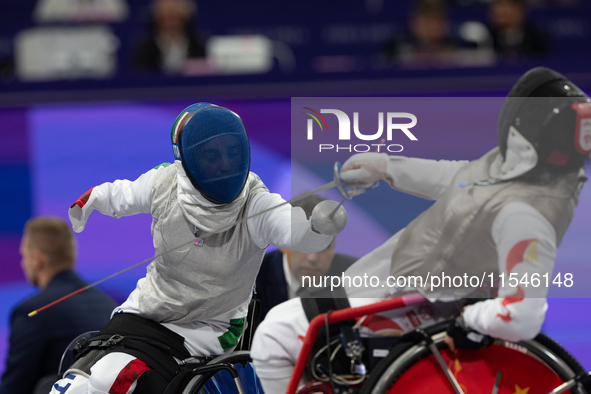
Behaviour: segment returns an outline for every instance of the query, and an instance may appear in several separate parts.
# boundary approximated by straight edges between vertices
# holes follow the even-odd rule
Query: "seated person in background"
[[[134,49],[132,63],[133,69],[143,71],[161,71],[167,74],[177,74],[182,71],[186,59],[193,58],[200,58],[205,57],[205,50],[199,37],[194,32],[191,25],[192,19],[197,10],[195,4],[189,0],[154,0],[152,4],[150,32]]]
[[[109,321],[110,316],[116,305],[111,298],[96,288],[91,288],[48,309],[32,317],[27,317],[29,313],[87,285],[74,271],[76,250],[75,241],[68,225],[62,219],[49,217],[40,217],[29,220],[26,224],[20,250],[22,258],[21,265],[27,281],[41,290],[39,293],[23,301],[13,309],[10,319],[10,346],[6,362],[6,368],[0,384],[0,394],[31,394],[38,380],[51,374],[55,380],[62,355],[70,342],[79,335],[87,331],[98,330]]]
[[[548,37],[540,28],[528,20],[527,9],[525,0],[494,0],[490,3],[489,14],[489,27],[493,42],[494,49],[501,60],[510,61],[522,60],[528,57],[542,57],[548,55],[550,48]]]
[[[302,276],[316,277],[340,275],[358,259],[356,257],[335,253],[335,239],[325,250],[315,253],[305,253],[283,249],[276,250],[265,254],[256,282],[256,296],[261,302],[261,319],[263,319],[271,308],[289,299],[296,297],[299,289],[301,290]],[[293,207],[301,207],[309,219],[315,206],[326,198],[315,195],[293,203]]]
[[[457,49],[449,33],[449,22],[445,3],[440,0],[420,0],[414,2],[408,22],[408,33],[403,36],[396,37],[386,43],[385,54],[389,63],[396,63],[407,66],[416,67],[436,67],[455,62],[454,53]]]

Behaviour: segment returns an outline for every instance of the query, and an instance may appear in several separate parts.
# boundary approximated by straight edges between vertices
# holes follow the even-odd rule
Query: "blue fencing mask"
[[[177,118],[174,124],[171,135],[175,159],[181,161],[184,169],[193,186],[208,200],[217,204],[225,204],[234,201],[243,189],[249,173],[250,161],[250,147],[244,124],[238,115],[229,109],[208,103],[197,103],[186,108]]]

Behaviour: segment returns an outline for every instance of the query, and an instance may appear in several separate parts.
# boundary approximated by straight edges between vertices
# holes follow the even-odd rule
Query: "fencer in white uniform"
[[[315,214],[308,220],[302,208],[292,208],[280,195],[270,193],[258,176],[250,171],[250,150],[245,128],[239,116],[231,110],[207,103],[198,103],[186,108],[175,121],[171,135],[175,159],[172,165],[164,164],[148,171],[134,181],[118,180],[96,186],[83,195],[70,208],[69,215],[75,231],[82,232],[93,209],[116,218],[142,213],[152,214],[152,231],[156,257],[125,302],[115,310],[112,321],[131,314],[159,323],[162,330],[167,329],[184,338],[184,346],[192,356],[204,357],[232,351],[240,339],[254,283],[266,248],[270,245],[311,253],[325,249],[344,224],[330,234],[320,233],[329,224]],[[150,364],[122,351],[114,351],[101,358],[87,371],[71,370],[54,386],[52,393],[79,394],[132,393],[142,375],[151,369]]]
[[[460,300],[482,290],[467,286],[450,286],[431,289],[428,283],[416,289],[425,295],[431,304],[403,308],[379,314],[392,322],[388,325],[370,323],[384,321],[380,318],[366,319],[363,335],[379,335],[386,328],[399,335],[419,327],[426,327],[450,317],[449,312],[455,308],[455,319],[450,325],[446,342],[452,347],[481,347],[488,336],[514,341],[533,338],[540,331],[546,312],[547,279],[553,271],[557,248],[572,218],[584,177],[582,167],[591,150],[590,132],[582,128],[591,121],[591,106],[589,98],[564,76],[545,68],[536,68],[523,75],[514,86],[501,111],[498,128],[499,146],[473,162],[424,160],[377,153],[356,154],[344,163],[340,175],[342,182],[351,186],[366,186],[383,180],[397,190],[436,201],[435,204],[381,246],[360,259],[344,273],[348,276],[378,276],[381,282],[375,286],[359,287],[344,284],[352,307],[377,302],[391,290],[387,277],[479,276],[491,274],[495,281],[488,298],[464,307]],[[284,393],[289,381],[309,324],[299,299],[293,299],[272,309],[256,331],[251,356],[266,393]],[[538,278],[537,286],[530,280]]]

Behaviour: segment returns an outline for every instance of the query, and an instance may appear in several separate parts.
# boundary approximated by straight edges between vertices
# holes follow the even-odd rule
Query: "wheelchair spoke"
[[[417,338],[420,338],[426,342],[427,346],[435,358],[437,362],[443,371],[448,380],[452,386],[456,394],[465,394],[461,387],[456,378],[453,374],[441,355],[438,349],[431,336],[425,330],[421,329],[416,329],[411,335]]]
[[[557,387],[549,393],[547,394],[558,394],[563,392],[566,390],[571,388],[575,386],[576,383],[575,378],[564,383]]]
[[[438,363],[443,370],[444,373],[453,387],[456,394],[464,394],[464,393],[458,382],[448,366],[447,366],[436,345],[431,341],[428,346],[431,351],[435,357]]]
[[[241,384],[239,377],[235,377],[234,380],[234,382],[238,391],[239,394],[245,394],[245,392]]]
[[[591,372],[584,372],[577,374],[574,378],[560,385],[550,392],[547,394],[558,394],[564,392],[564,391],[573,387],[578,383],[587,380],[591,377]]]
[[[492,392],[491,394],[497,394],[499,390],[501,377],[502,373],[501,371],[498,371],[496,377]]]

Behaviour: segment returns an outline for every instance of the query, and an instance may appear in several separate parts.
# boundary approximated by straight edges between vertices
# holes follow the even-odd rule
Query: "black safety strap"
[[[158,372],[169,382],[183,369],[173,357],[182,360],[192,357],[184,345],[184,338],[158,323],[135,314],[122,313],[114,315],[107,325],[91,340],[79,342],[75,350],[75,360],[71,368],[77,368],[89,373],[90,367],[106,354],[113,352],[120,352],[129,354],[141,360]]]
[[[308,288],[302,293],[301,298],[303,308],[309,321],[310,321],[319,314],[325,313],[330,310],[334,311],[350,307],[350,305],[345,290],[341,287],[337,287],[331,292],[326,289],[322,289],[317,291]]]
[[[192,356],[184,346],[184,337],[168,329],[161,324],[149,319],[144,318],[137,314],[121,313],[113,316],[111,319],[98,334],[116,334],[128,337],[138,337],[158,343],[165,347],[169,348],[171,355],[180,359],[185,359]]]
[[[309,288],[304,291],[301,296],[302,305],[307,318],[310,322],[314,317],[329,311],[334,311],[350,307],[350,305],[344,288],[338,287],[331,292],[326,289],[313,290]],[[313,360],[316,355],[322,348],[326,346],[326,327],[322,326],[318,333],[310,354],[307,367],[310,373],[314,367],[317,375],[322,372],[318,370],[317,365],[312,365]],[[329,325],[329,337],[332,342],[343,330],[346,332],[355,324],[355,320],[351,319],[345,321]],[[347,372],[350,365],[350,361],[341,349],[335,363],[333,363],[333,367],[335,373],[342,373]],[[316,360],[316,364],[321,364],[326,372],[328,369],[328,355],[322,353]]]
[[[241,339],[239,343],[235,349],[235,351],[248,351],[251,349],[254,333],[259,325],[261,320],[262,304],[261,300],[256,298],[256,293],[255,293],[249,304],[246,322],[246,326],[242,335]]]

